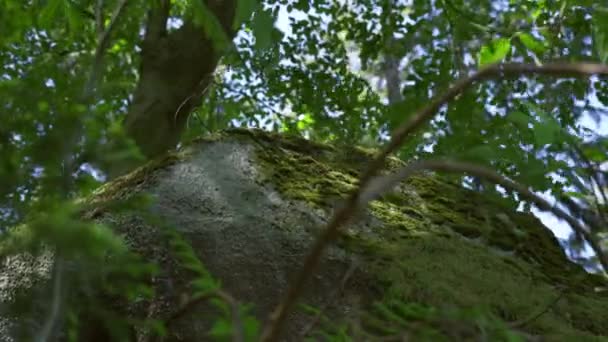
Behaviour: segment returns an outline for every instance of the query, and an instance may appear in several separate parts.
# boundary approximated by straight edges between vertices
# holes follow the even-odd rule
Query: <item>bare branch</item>
[[[555,77],[588,77],[594,75],[608,75],[608,65],[589,63],[551,63],[546,65],[524,64],[496,64],[488,66],[469,76],[458,81],[446,91],[433,99],[429,104],[413,114],[410,119],[403,124],[393,133],[391,141],[369,165],[360,177],[360,185],[349,197],[344,205],[335,212],[324,230],[315,241],[300,270],[294,278],[283,299],[275,309],[262,336],[262,341],[276,341],[289,310],[300,295],[305,285],[315,270],[324,251],[325,247],[339,235],[339,228],[347,223],[359,208],[358,198],[362,189],[375,174],[384,166],[385,158],[400,147],[410,135],[430,120],[441,106],[452,100],[476,82],[482,80],[503,77],[516,77],[534,74],[545,75]]]
[[[95,21],[98,40],[101,41],[105,30],[104,23],[103,13],[104,1],[102,0],[97,0],[96,4],[95,13]]]
[[[600,207],[600,203],[608,203],[608,199],[606,193],[604,189],[604,182],[599,179],[597,171],[595,168],[596,165],[588,158],[580,147],[576,145],[572,144],[574,150],[579,157],[574,160],[579,159],[583,161],[587,175],[589,179],[588,182],[593,190],[594,182],[601,197],[602,198],[598,198],[598,194],[592,191],[595,203],[590,203],[590,206],[594,204],[596,208],[597,214],[605,224],[606,218],[602,211]]]
[[[54,261],[53,278],[53,290],[52,301],[48,318],[46,320],[35,341],[44,342],[49,341],[56,325],[60,318],[60,313],[63,302],[63,298],[64,286],[62,282],[64,274],[64,262],[61,256],[56,256]]]

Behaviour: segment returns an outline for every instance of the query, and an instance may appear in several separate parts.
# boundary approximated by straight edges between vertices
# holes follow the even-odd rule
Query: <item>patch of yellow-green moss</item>
[[[477,307],[507,322],[526,320],[544,306],[548,306],[560,295],[559,301],[537,318],[526,324],[525,330],[530,333],[548,336],[577,336],[608,335],[608,297],[594,292],[594,287],[607,285],[600,277],[590,275],[568,261],[552,234],[534,216],[515,212],[480,194],[466,189],[438,176],[420,176],[409,179],[399,190],[369,204],[369,213],[382,222],[377,235],[347,233],[338,243],[346,248],[350,248],[373,259],[371,271],[383,285],[384,299],[420,303],[433,307]],[[328,210],[336,200],[343,198],[357,186],[359,172],[364,168],[373,155],[373,151],[352,147],[339,148],[311,142],[298,137],[290,137],[258,131],[240,130],[230,133],[238,139],[251,139],[257,144],[256,155],[265,175],[263,181],[269,182],[287,198],[304,201],[313,207]],[[388,169],[404,165],[401,161],[390,159]]]

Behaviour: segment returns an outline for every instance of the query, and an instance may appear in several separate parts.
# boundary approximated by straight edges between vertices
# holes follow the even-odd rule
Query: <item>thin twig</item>
[[[96,4],[95,13],[95,21],[98,40],[101,41],[105,30],[104,25],[103,10],[104,4],[104,0],[97,0]]]
[[[373,179],[361,193],[359,206],[363,206],[380,195],[390,190],[401,181],[406,179],[414,174],[427,170],[449,172],[461,172],[485,179],[502,186],[506,189],[515,191],[519,193],[521,197],[535,204],[539,209],[552,212],[556,216],[564,220],[579,234],[588,242],[598,257],[604,271],[608,271],[608,260],[599,243],[595,237],[591,234],[587,228],[582,225],[573,217],[557,206],[552,205],[548,202],[531,191],[525,186],[503,176],[491,169],[486,167],[469,163],[447,160],[429,160],[415,162],[402,168],[394,174]]]
[[[572,145],[578,155],[580,159],[584,161],[585,167],[586,170],[590,179],[589,182],[592,190],[594,181],[596,186],[601,197],[601,201],[604,203],[608,203],[608,199],[606,193],[604,189],[603,182],[599,179],[597,171],[594,167],[596,166],[585,154],[580,147],[576,145]],[[600,200],[595,192],[592,191],[594,196],[594,203],[596,208],[597,214],[601,218],[603,222],[606,222],[606,218],[603,212],[600,207]]]
[[[36,339],[37,342],[45,342],[50,340],[55,326],[59,320],[60,313],[63,300],[63,286],[62,282],[63,274],[63,264],[64,262],[61,256],[55,256],[53,278],[54,279],[52,301],[49,314]]]
[[[546,65],[524,64],[494,64],[484,68],[473,74],[456,82],[453,86],[433,99],[429,104],[418,111],[395,131],[390,142],[370,164],[361,176],[359,186],[349,197],[343,206],[335,211],[324,230],[315,241],[300,270],[293,280],[283,299],[275,309],[262,336],[262,341],[276,341],[285,320],[288,312],[300,295],[307,281],[311,277],[317,266],[326,246],[339,235],[339,228],[347,223],[358,209],[358,198],[362,187],[384,166],[385,158],[401,146],[410,135],[433,117],[439,108],[452,100],[476,82],[481,80],[502,77],[516,77],[525,75],[536,74],[558,77],[577,76],[608,75],[608,65],[589,63],[551,63]]]

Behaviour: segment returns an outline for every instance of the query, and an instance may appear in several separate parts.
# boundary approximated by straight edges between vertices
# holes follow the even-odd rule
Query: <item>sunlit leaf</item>
[[[530,34],[525,32],[519,34],[518,37],[523,44],[527,48],[535,53],[540,54],[544,53],[545,52],[547,48],[544,42],[541,41]]]
[[[597,7],[594,12],[592,17],[593,27],[593,41],[595,49],[600,61],[604,63],[608,62],[608,8]]]
[[[506,57],[509,52],[511,48],[511,44],[509,39],[505,38],[499,38],[492,41],[488,44],[483,46],[480,51],[478,57],[479,66],[496,63],[502,61]]]
[[[233,25],[233,29],[237,29],[242,23],[250,18],[255,9],[259,8],[259,4],[257,0],[237,0],[237,5]]]
[[[256,49],[261,50],[265,49],[271,45],[272,41],[272,34],[274,26],[274,20],[271,14],[267,11],[260,11],[254,16],[252,27],[255,38],[255,45]]]

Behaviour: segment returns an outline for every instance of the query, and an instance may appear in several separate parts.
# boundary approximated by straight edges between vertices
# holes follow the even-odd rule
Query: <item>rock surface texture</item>
[[[596,291],[607,284],[600,277],[589,275],[568,260],[553,235],[533,216],[510,211],[491,200],[435,175],[412,177],[392,193],[373,203],[344,230],[343,237],[328,249],[321,267],[308,285],[302,302],[322,310],[324,318],[316,318],[301,310],[293,311],[284,330],[284,340],[303,340],[304,334],[322,341],[319,331],[337,335],[336,329],[344,327],[355,340],[411,340],[568,341],[574,339],[596,341],[608,340],[608,291]],[[240,302],[253,304],[256,317],[263,323],[288,286],[289,278],[298,270],[313,240],[341,199],[356,186],[358,173],[373,154],[363,149],[316,144],[309,141],[256,131],[234,130],[192,142],[180,150],[101,187],[92,197],[88,198],[86,216],[113,228],[133,251],[159,266],[160,271],[151,281],[156,292],[153,298],[127,308],[132,315],[151,317],[169,317],[177,311],[183,295],[189,293],[190,273],[178,263],[161,229],[174,229],[187,240],[214,278],[221,280],[222,289]],[[51,266],[47,259],[4,259],[0,265],[0,305],[12,301],[14,291],[41,291],[30,283],[46,283]],[[215,313],[206,302],[202,302],[170,323],[166,341],[205,341]],[[151,196],[154,204],[144,213],[138,210],[114,211],[110,203],[144,193]],[[10,317],[0,319],[8,342]],[[160,228],[145,217],[156,215],[166,228]],[[389,160],[389,168],[401,165],[399,160]]]

